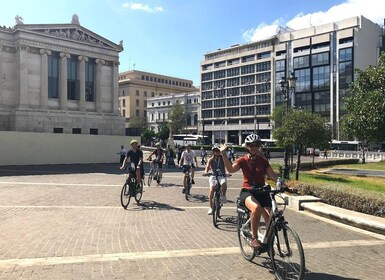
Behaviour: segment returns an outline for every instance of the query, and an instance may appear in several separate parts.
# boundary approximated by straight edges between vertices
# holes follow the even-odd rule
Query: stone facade
[[[90,134],[111,135],[124,135],[125,131],[124,119],[120,117],[118,105],[118,76],[119,54],[123,49],[122,42],[115,44],[104,38],[81,26],[78,21],[74,21],[70,24],[24,24],[19,20],[16,25],[10,28],[0,27],[0,130],[7,131]]]

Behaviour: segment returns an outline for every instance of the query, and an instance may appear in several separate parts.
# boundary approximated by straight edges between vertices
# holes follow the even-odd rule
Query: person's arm
[[[179,166],[183,166],[182,165],[184,161],[184,152],[182,152],[180,157]]]
[[[208,161],[207,162],[204,173],[208,173],[210,169],[211,163],[213,159],[213,157],[210,157]]]
[[[273,170],[270,166],[266,169],[266,172],[269,178],[275,182],[277,181],[278,177],[278,176]]]
[[[240,168],[240,167],[237,162],[233,162],[235,163],[232,165],[227,156],[227,155],[226,151],[227,147],[226,145],[222,145],[220,148],[221,153],[222,157],[222,158],[224,162],[225,167],[228,172],[231,173],[237,172]]]
[[[126,155],[124,160],[123,161],[121,166],[120,169],[124,169],[127,161],[128,159],[127,155]]]

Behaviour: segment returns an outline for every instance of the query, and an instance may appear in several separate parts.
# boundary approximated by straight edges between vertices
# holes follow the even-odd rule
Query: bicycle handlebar
[[[252,188],[251,191],[258,194],[275,194],[287,192],[292,193],[297,193],[297,190],[295,189],[290,189],[290,188],[285,186],[280,189],[272,189],[270,185],[264,185],[266,186],[256,188]]]

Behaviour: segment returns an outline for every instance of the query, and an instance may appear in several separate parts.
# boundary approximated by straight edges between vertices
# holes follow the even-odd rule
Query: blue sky
[[[25,24],[39,24],[70,23],[73,14],[77,14],[81,25],[102,36],[116,43],[123,39],[124,50],[120,55],[120,72],[135,69],[193,80],[197,87],[200,82],[200,63],[205,53],[229,47],[234,44],[242,44],[273,36],[279,26],[287,26],[297,30],[314,25],[341,20],[345,18],[362,14],[376,23],[383,24],[385,15],[382,8],[384,0],[235,0],[138,0],[134,1],[120,0],[63,0],[59,1],[49,0],[11,0],[0,6],[0,26],[14,26],[16,15],[22,16]]]

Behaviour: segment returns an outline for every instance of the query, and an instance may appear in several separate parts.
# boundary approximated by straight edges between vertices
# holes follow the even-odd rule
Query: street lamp
[[[293,72],[291,72],[289,77],[286,81],[286,78],[284,77],[283,76],[279,82],[281,89],[281,91],[284,97],[284,101],[286,102],[286,113],[288,113],[289,109],[290,94],[294,92],[295,92],[296,83],[297,77],[296,78]],[[283,175],[284,179],[289,179],[289,168],[288,164],[289,154],[289,150],[287,146],[285,147],[284,166]]]

